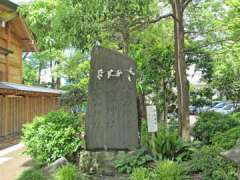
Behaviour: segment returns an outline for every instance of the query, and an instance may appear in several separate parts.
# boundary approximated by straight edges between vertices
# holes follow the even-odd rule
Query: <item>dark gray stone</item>
[[[240,167],[240,145],[238,145],[229,150],[225,152],[222,152],[221,155],[227,159],[233,162],[236,166]]]
[[[88,150],[135,150],[138,146],[138,127],[137,108],[136,85],[136,77],[127,71],[132,67],[135,73],[136,71],[136,67],[134,61],[122,54],[115,51],[99,47],[98,47],[93,50],[91,58],[91,63],[90,78],[88,96],[88,107],[86,127],[86,146]],[[120,70],[124,73],[119,77],[111,77],[109,80],[106,72],[112,69],[115,71]],[[99,80],[97,76],[100,69],[104,71],[103,77]]]
[[[128,180],[128,177],[123,175],[118,175],[111,177],[113,176],[108,176],[96,175],[94,178],[94,176],[89,179],[92,180]]]
[[[49,174],[55,172],[58,168],[63,166],[69,163],[67,159],[63,157],[56,160],[56,161],[44,168],[44,171]]]
[[[221,153],[221,157],[222,156],[227,159],[234,163],[238,169],[237,172],[238,176],[238,180],[240,180],[240,146],[239,144],[237,145],[231,149],[227,151]]]

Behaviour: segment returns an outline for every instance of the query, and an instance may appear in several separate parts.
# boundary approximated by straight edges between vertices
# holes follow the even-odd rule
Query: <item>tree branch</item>
[[[169,17],[173,17],[173,14],[171,13],[169,13],[158,17],[155,19],[151,20],[146,23],[150,24],[155,23],[161,20]]]
[[[25,60],[27,57],[29,53],[30,52],[26,52],[23,57],[22,59]]]
[[[185,9],[188,5],[191,1],[192,3],[192,0],[185,0],[183,6],[183,10],[185,10]]]
[[[135,31],[135,30],[143,28],[151,24],[153,24],[160,21],[160,20],[165,19],[169,17],[173,17],[175,19],[173,14],[171,13],[167,13],[169,14],[162,15],[156,18],[151,20],[141,21],[135,23],[130,26],[131,27],[131,31]]]

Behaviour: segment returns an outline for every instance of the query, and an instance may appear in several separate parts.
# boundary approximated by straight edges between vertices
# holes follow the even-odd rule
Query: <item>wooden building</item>
[[[0,81],[3,81],[17,83],[22,83],[22,56],[23,52],[29,52],[36,51],[37,49],[34,43],[33,38],[24,21],[22,17],[16,12],[17,6],[13,3],[7,0],[1,0],[0,3]]]
[[[10,1],[8,0],[1,0],[0,3],[0,141],[9,137],[19,135],[23,124],[31,121],[35,116],[45,114],[51,111],[58,109],[59,106],[58,99],[62,92],[61,91],[40,87],[27,86],[22,84],[22,74],[23,70],[22,59],[23,52],[33,52],[37,50],[36,46],[35,46],[33,37],[30,31],[27,27],[23,19],[16,10],[18,6]]]

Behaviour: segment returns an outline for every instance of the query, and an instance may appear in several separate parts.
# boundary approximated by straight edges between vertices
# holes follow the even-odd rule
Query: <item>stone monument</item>
[[[86,146],[87,150],[135,150],[139,145],[138,124],[136,86],[136,67],[134,61],[128,57],[116,51],[100,47],[95,47],[92,52],[91,57],[91,61],[90,78],[88,92],[88,106],[86,126]]]

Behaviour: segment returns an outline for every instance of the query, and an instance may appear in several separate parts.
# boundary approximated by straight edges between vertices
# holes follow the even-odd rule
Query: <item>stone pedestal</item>
[[[93,180],[127,180],[127,177],[122,175],[118,174],[116,169],[115,168],[113,163],[116,159],[118,152],[100,151],[102,152],[91,152],[92,157],[96,159],[98,164],[99,164],[99,169],[98,167],[97,173],[93,178]]]

